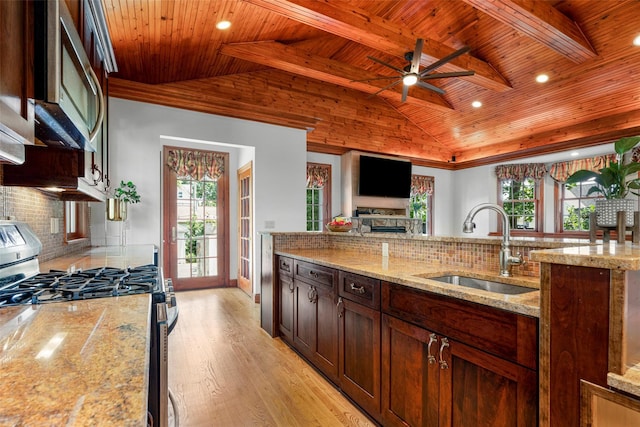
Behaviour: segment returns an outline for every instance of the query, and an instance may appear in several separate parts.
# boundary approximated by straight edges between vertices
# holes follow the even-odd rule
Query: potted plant
[[[640,141],[640,136],[622,138],[614,143],[614,149],[617,155],[617,161],[597,171],[581,170],[575,172],[567,179],[566,184],[576,184],[587,181],[593,181],[593,186],[588,190],[587,195],[600,194],[605,198],[596,200],[597,225],[605,227],[615,227],[617,220],[617,211],[626,211],[626,226],[633,226],[633,212],[637,201],[625,198],[630,193],[640,195],[636,190],[640,190],[640,179],[637,175],[640,170],[640,162],[624,162],[624,154],[633,149]],[[636,176],[630,179],[635,174]]]
[[[137,191],[136,185],[129,181],[121,181],[119,187],[114,190],[113,196],[107,200],[107,219],[114,221],[122,221],[126,220],[127,214],[127,207],[129,203],[139,203],[141,199]]]

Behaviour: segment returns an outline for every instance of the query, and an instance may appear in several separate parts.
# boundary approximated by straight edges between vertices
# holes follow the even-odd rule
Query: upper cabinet
[[[24,144],[34,144],[34,106],[32,101],[33,95],[33,66],[32,2],[18,1],[0,1],[0,26],[2,33],[0,40],[0,77],[0,143],[0,161],[19,164],[24,161]]]
[[[56,187],[65,191],[59,193],[61,199],[104,201],[109,185],[108,163],[107,98],[108,74],[117,70],[102,7],[100,0],[60,0],[24,2],[32,6],[33,84],[36,145],[47,146],[51,151],[37,147],[26,147],[24,165],[4,167],[4,185],[40,187]],[[62,163],[51,167],[73,164],[77,165],[62,176],[41,170],[41,165],[48,160]]]

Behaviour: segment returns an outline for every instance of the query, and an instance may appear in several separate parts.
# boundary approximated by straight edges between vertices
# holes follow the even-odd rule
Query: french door
[[[252,243],[252,173],[252,162],[238,169],[238,231],[237,235],[238,241],[238,274],[237,272],[238,287],[250,296],[253,296],[252,280]]]
[[[196,289],[227,286],[229,282],[228,263],[229,234],[228,229],[228,154],[201,150],[192,150],[175,147],[163,147],[164,171],[163,190],[164,194],[163,213],[164,276],[172,279],[176,290]],[[216,173],[205,172],[211,160],[219,161],[219,166],[215,168]]]

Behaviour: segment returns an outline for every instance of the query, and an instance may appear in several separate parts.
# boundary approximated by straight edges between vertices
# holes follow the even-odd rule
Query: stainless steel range
[[[154,426],[166,426],[168,419],[168,408],[169,398],[167,360],[167,336],[177,314],[171,280],[164,281],[162,270],[155,265],[147,265],[124,268],[104,267],[84,270],[39,272],[38,255],[42,248],[40,241],[27,224],[15,221],[0,221],[0,308],[18,305],[59,303],[85,299],[117,297],[136,294],[148,293],[152,295],[150,367],[149,376],[148,407]]]

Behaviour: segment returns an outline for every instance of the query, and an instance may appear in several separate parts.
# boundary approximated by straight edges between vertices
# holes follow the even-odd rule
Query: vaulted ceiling
[[[640,134],[640,47],[632,44],[640,32],[640,0],[537,0],[323,0],[103,0],[119,71],[110,80],[109,95],[211,113],[306,129],[308,150],[338,154],[353,149],[411,158],[417,164],[455,169],[602,143],[621,137]],[[420,69],[467,45],[471,51],[438,68],[437,72],[473,70],[475,75],[428,81],[446,92],[442,95],[417,86],[409,88],[407,100],[402,102],[402,84],[382,91],[393,79],[353,81],[400,75],[369,56],[402,69],[408,64],[404,53],[413,51],[417,38],[425,39]],[[231,28],[222,32],[214,26],[220,20],[230,20]],[[541,72],[549,75],[548,83],[537,83],[535,77]],[[481,108],[472,108],[471,101],[482,101]]]

